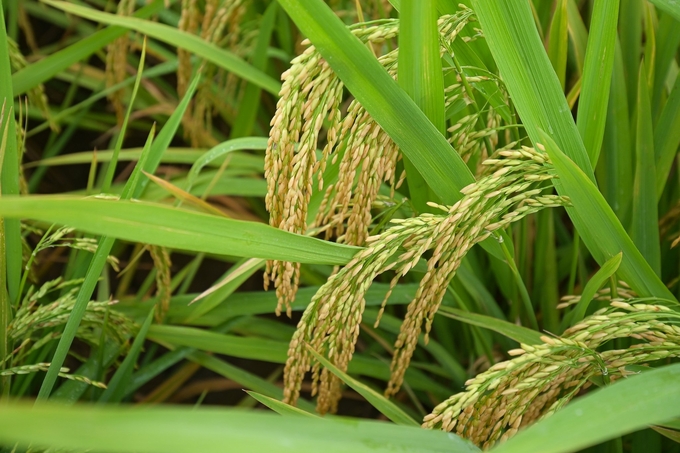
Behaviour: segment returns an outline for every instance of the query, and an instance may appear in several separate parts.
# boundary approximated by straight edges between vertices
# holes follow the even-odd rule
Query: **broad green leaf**
[[[564,453],[578,451],[584,448],[646,427],[653,424],[659,424],[680,415],[680,388],[677,384],[680,373],[680,364],[674,364],[620,380],[612,385],[597,390],[586,396],[577,399],[551,416],[523,430],[511,439],[490,451],[494,453],[527,453],[531,452],[552,453]]]
[[[109,27],[77,41],[73,44],[46,57],[34,63],[15,73],[12,78],[13,91],[15,96],[23,94],[76,63],[84,59],[126,33],[128,30],[118,27]],[[134,13],[134,18],[147,18],[162,11],[167,5],[172,4],[176,0],[155,0]]]
[[[525,327],[492,317],[475,313],[472,313],[446,306],[441,306],[438,312],[440,314],[462,322],[492,330],[498,333],[521,343],[532,345],[533,344],[541,344],[542,340],[540,339],[541,333]]]
[[[308,349],[315,358],[318,361],[346,384],[360,394],[374,407],[381,413],[398,425],[409,426],[418,426],[420,425],[401,409],[382,395],[363,383],[351,377],[336,367],[329,361],[314,350],[308,346]]]
[[[0,215],[15,218],[27,218],[70,226],[90,233],[104,235],[126,240],[163,246],[177,249],[227,255],[303,262],[321,264],[346,264],[360,248],[322,241],[314,238],[297,235],[260,223],[241,221],[149,203],[119,200],[107,200],[94,198],[82,199],[64,196],[30,196],[26,197],[6,197],[0,200]]]
[[[546,54],[535,26],[529,2],[508,0],[487,1],[473,0],[473,5],[492,53],[527,132],[534,143],[540,142],[540,130],[547,131],[560,147],[585,173],[592,182],[594,180],[589,158],[573,119],[557,77]]]
[[[558,0],[555,12],[552,19],[550,29],[549,36],[548,55],[560,82],[563,92],[566,84],[566,70],[568,47],[568,21],[567,6],[568,0]]]
[[[661,197],[680,143],[680,76],[676,81],[656,127],[654,131],[655,160],[656,180],[656,194],[657,200]]]
[[[349,31],[328,6],[320,0],[310,0],[303,2],[292,0],[279,0],[280,3],[302,32],[312,42],[350,91],[367,111],[390,136],[422,175],[427,175],[429,185],[445,204],[451,204],[461,198],[460,189],[475,181],[474,177],[464,162],[419,108],[389,75],[367,48],[356,38]]]
[[[598,0],[594,4],[583,72],[581,93],[578,108],[577,126],[589,156],[591,165],[594,169],[599,157],[606,121],[606,115],[610,91],[611,77],[614,62],[619,0]]]
[[[140,353],[144,344],[149,329],[154,318],[154,310],[152,308],[141,326],[132,344],[123,361],[109,381],[107,389],[102,394],[99,400],[100,403],[119,403],[125,395],[125,391]]]
[[[223,453],[225,449],[246,453],[279,452],[302,453],[384,453],[399,451],[405,453],[460,453],[479,452],[477,448],[454,434],[401,426],[383,422],[342,419],[338,417],[319,419],[284,416],[264,412],[229,409],[162,407],[141,408],[121,407],[64,407],[60,405],[43,405],[35,409],[25,404],[6,404],[0,412],[0,442],[11,448],[16,442],[23,446],[48,447],[80,450],[115,451],[119,453],[194,453],[198,451],[206,453]],[[83,434],[75,436],[74,431]]]
[[[278,400],[256,392],[250,391],[246,391],[247,394],[275,412],[281,415],[287,416],[285,415],[301,416],[311,418],[320,418],[314,414],[305,411],[293,406],[284,403]]]
[[[277,96],[280,89],[280,83],[262,71],[247,63],[232,53],[204,40],[197,36],[163,24],[137,18],[111,14],[97,11],[93,9],[61,1],[43,0],[46,4],[78,16],[110,25],[113,25],[130,29],[160,40],[171,45],[182,48],[209,61],[217,66],[235,74]]]
[[[603,263],[623,251],[623,259],[619,270],[621,279],[627,282],[641,297],[652,296],[664,299],[675,300],[672,294],[659,278],[638,250],[611,209],[595,186],[576,164],[563,154],[557,145],[547,134],[543,134],[542,142],[552,161],[559,178],[559,190],[561,194],[569,196],[573,207],[567,208],[567,211],[574,222],[582,238],[598,263]]]
[[[640,66],[638,82],[638,93],[636,135],[636,156],[635,175],[633,191],[633,217],[631,227],[631,236],[635,244],[657,275],[661,275],[660,241],[659,236],[656,188],[656,178],[651,107],[646,74],[646,64],[644,59]]]
[[[593,275],[584,288],[581,294],[581,298],[570,314],[569,318],[571,325],[578,323],[585,317],[587,309],[597,292],[618,269],[622,260],[622,253],[619,253],[610,259]]]

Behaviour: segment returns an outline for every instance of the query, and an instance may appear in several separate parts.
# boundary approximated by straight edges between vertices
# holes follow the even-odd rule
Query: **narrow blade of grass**
[[[471,313],[450,307],[445,306],[441,306],[438,313],[459,321],[491,330],[503,335],[520,343],[529,344],[539,344],[543,342],[540,339],[541,333],[525,327],[492,317],[475,313]]]
[[[574,325],[582,320],[585,316],[588,308],[594,297],[597,292],[618,269],[622,260],[622,253],[619,253],[607,261],[593,276],[588,282],[582,292],[580,300],[569,315],[569,324]]]
[[[18,147],[16,132],[14,102],[10,60],[4,16],[2,9],[2,2],[0,2],[0,106],[3,110],[6,128],[3,124],[4,136],[2,151],[2,160],[0,180],[2,195],[15,195],[20,193],[20,177],[19,173],[20,159],[20,151]],[[18,305],[23,256],[20,221],[16,219],[4,219],[4,254],[0,258],[5,261],[7,293],[10,301]]]
[[[651,4],[652,3],[660,9],[668,13],[673,16],[676,20],[680,22],[680,4],[675,0],[650,0]]]
[[[638,92],[636,138],[636,154],[635,177],[633,191],[633,218],[631,228],[631,235],[634,243],[657,275],[661,276],[661,266],[656,189],[656,178],[651,107],[648,86],[646,64],[644,59],[640,66],[638,82]]]
[[[439,47],[439,33],[437,25],[438,17],[434,0],[403,0],[401,4],[400,19],[398,79],[399,86],[409,95],[441,134],[445,133],[444,84]],[[417,170],[408,157],[404,157],[404,166],[407,173],[409,192],[417,210],[421,212],[428,211],[427,201],[438,201],[431,196],[431,190],[423,176]]]
[[[252,391],[246,391],[247,394],[262,404],[280,415],[289,415],[306,417],[311,418],[320,418],[316,415],[305,411],[293,406],[284,403],[280,401],[262,394]]]
[[[154,310],[152,308],[141,326],[132,344],[123,361],[109,381],[107,389],[102,394],[99,399],[100,403],[119,403],[125,395],[125,391],[127,387],[135,365],[154,317]]]
[[[568,0],[558,0],[556,8],[551,23],[549,35],[548,55],[552,64],[554,70],[557,75],[563,92],[566,84],[566,71],[568,44],[568,21],[567,6]]]
[[[231,139],[247,136],[251,134],[256,118],[260,103],[261,92],[261,88],[255,84],[249,83],[245,90],[244,94],[239,106],[238,114],[234,122],[230,135]],[[259,25],[259,32],[253,53],[252,51],[251,63],[253,67],[261,71],[265,71],[267,66],[267,50],[269,46],[273,32],[276,19],[279,12],[279,7],[277,2],[271,2],[264,14]]]
[[[591,20],[591,25],[585,59],[581,92],[578,108],[577,127],[582,138],[590,159],[591,166],[594,168],[598,160],[605,128],[607,107],[610,93],[611,76],[614,62],[619,0],[606,0],[595,2]]]
[[[615,46],[615,54],[605,130],[602,149],[603,153],[599,167],[598,177],[603,195],[623,225],[628,225],[632,200],[632,194],[628,182],[633,180],[634,149],[631,143],[631,136],[625,74],[620,44],[617,39]]]
[[[620,380],[610,386],[602,388],[573,402],[553,415],[520,432],[516,436],[494,449],[494,453],[524,453],[528,452],[557,453],[579,451],[584,448],[643,428],[649,425],[658,424],[680,415],[680,387],[677,382],[680,371],[680,364],[674,364]]]
[[[619,35],[621,47],[624,51],[623,56],[623,62],[627,85],[627,91],[628,105],[631,106],[631,115],[634,109],[632,108],[636,103],[639,66],[642,50],[642,33],[643,11],[643,2],[634,0],[626,0],[621,3],[620,8],[620,23],[625,25],[620,31]]]
[[[406,426],[418,426],[420,425],[401,409],[382,395],[366,385],[344,373],[325,358],[308,346],[310,352],[324,367],[328,369],[350,387],[356,391],[361,395],[374,407],[381,413],[396,424]]]
[[[260,87],[277,96],[281,86],[280,83],[262,71],[245,62],[239,57],[225,50],[194,35],[163,24],[137,18],[111,14],[101,12],[82,6],[59,1],[43,0],[49,5],[75,15],[110,25],[114,25],[134,30],[174,46],[185,49],[238,76]]]

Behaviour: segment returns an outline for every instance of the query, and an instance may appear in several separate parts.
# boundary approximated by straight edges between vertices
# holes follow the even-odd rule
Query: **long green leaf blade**
[[[346,264],[360,248],[332,243],[290,233],[260,223],[235,220],[156,204],[121,200],[117,201],[90,198],[86,199],[64,196],[31,196],[0,199],[0,215],[15,218],[27,218],[70,226],[90,233],[110,236],[126,240],[163,246],[178,249],[235,256],[285,260],[321,264]]]
[[[205,453],[223,453],[225,449],[246,453],[279,452],[302,453],[389,453],[397,451],[405,453],[470,453],[481,451],[454,434],[395,425],[383,422],[334,419],[318,419],[284,416],[263,412],[198,408],[193,410],[175,407],[137,409],[128,407],[107,408],[79,407],[66,408],[60,405],[44,405],[35,409],[26,405],[5,405],[0,412],[0,442],[9,447],[15,444],[80,450],[115,451],[121,453],[194,453],[198,451]],[[84,433],[88,435],[73,435],[74,431]],[[265,426],[267,435],[262,435]]]
[[[622,254],[619,253],[607,261],[593,276],[588,282],[582,292],[580,300],[571,312],[569,320],[571,325],[576,324],[584,318],[588,307],[592,301],[597,292],[618,269],[622,260]]]
[[[19,194],[20,188],[19,163],[20,155],[17,141],[9,49],[6,32],[4,14],[2,10],[2,2],[0,2],[0,109],[3,109],[4,123],[0,128],[6,135],[1,151],[4,155],[0,159],[0,186],[2,195],[14,195]],[[0,240],[4,240],[4,256],[0,256],[0,259],[5,260],[7,291],[10,302],[17,303],[20,296],[19,292],[23,257],[20,221],[16,219],[4,219],[4,237],[0,237]]]
[[[594,4],[590,31],[585,59],[581,93],[578,108],[577,126],[594,169],[599,157],[606,122],[606,115],[610,91],[611,77],[614,62],[619,0],[598,0]]]
[[[643,60],[640,66],[638,82],[638,93],[636,139],[636,154],[635,177],[633,191],[633,218],[631,228],[631,235],[634,243],[657,275],[661,276],[661,266],[656,189],[656,180],[651,105],[646,74],[647,74],[645,61]]]

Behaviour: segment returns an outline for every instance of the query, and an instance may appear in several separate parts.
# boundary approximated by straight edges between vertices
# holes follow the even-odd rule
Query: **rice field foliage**
[[[229,451],[608,452],[680,452],[680,254],[680,189],[676,156],[680,145],[680,10],[674,0],[279,0],[183,0],[119,1],[1,0],[0,19],[0,443],[7,451],[213,452]]]

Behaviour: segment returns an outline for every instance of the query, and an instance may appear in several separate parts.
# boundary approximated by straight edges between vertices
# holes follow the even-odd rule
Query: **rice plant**
[[[601,452],[680,452],[680,347],[677,152],[680,146],[680,8],[673,0],[263,0],[195,0],[107,1],[2,0],[0,36],[0,393],[0,445],[8,451],[214,452],[225,451]]]

